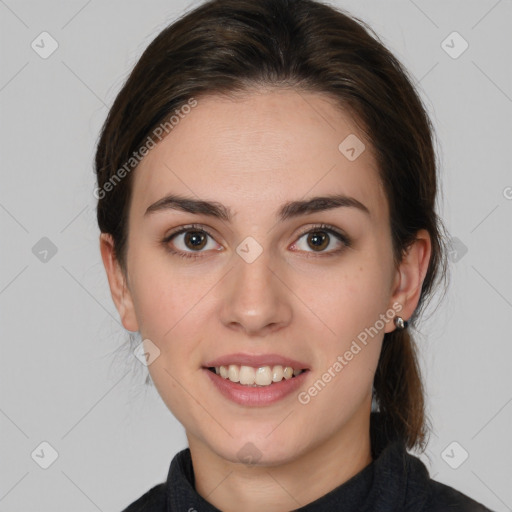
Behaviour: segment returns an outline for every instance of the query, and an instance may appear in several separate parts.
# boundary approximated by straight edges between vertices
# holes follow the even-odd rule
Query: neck
[[[316,500],[350,479],[372,462],[369,428],[369,414],[363,417],[354,417],[338,432],[320,444],[312,447],[288,463],[266,466],[257,465],[247,466],[223,459],[197,438],[187,433],[194,471],[196,491],[206,500],[223,512],[233,512],[243,510],[250,512],[281,512],[297,509]]]

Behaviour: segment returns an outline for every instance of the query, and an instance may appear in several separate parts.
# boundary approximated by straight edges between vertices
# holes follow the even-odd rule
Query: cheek
[[[166,265],[157,265],[155,260],[150,265],[148,259],[144,267],[134,272],[133,287],[133,299],[142,339],[149,339],[156,347],[159,356],[147,367],[153,382],[163,400],[179,421],[184,422],[190,414],[190,397],[185,390],[193,388],[195,376],[194,372],[200,367],[201,359],[200,347],[204,341],[201,337],[202,322],[198,320],[205,315],[201,299],[212,285],[198,278],[192,279]]]
[[[198,369],[201,364],[201,347],[203,342],[204,327],[208,314],[206,310],[209,306],[209,292],[215,283],[211,274],[195,270],[193,274],[190,270],[172,263],[159,256],[136,259],[145,263],[138,268],[133,266],[132,297],[142,339],[149,339],[160,350],[160,357],[149,368],[152,378],[158,386],[157,382],[161,382],[161,392],[170,397],[179,395],[180,386],[170,375],[174,376],[181,382],[191,378],[190,369]]]
[[[364,400],[368,399],[372,389],[373,381],[381,350],[384,332],[379,317],[382,312],[379,301],[375,301],[375,296],[362,293],[348,293],[344,291],[340,293],[338,298],[335,302],[337,307],[330,307],[329,316],[325,316],[325,322],[335,334],[330,333],[325,337],[321,337],[318,345],[321,355],[317,369],[319,375],[315,385],[317,389],[323,389],[324,385],[328,390],[321,400],[325,404],[336,403],[341,405],[334,416],[338,418],[353,414]],[[311,393],[315,393],[315,389],[311,389]]]
[[[315,336],[313,342],[317,348],[316,355],[322,382],[328,381],[333,398],[338,397],[343,404],[356,403],[371,390],[373,379],[380,353],[385,324],[380,318],[386,311],[388,298],[386,294],[381,266],[374,261],[365,261],[359,256],[338,272],[331,272],[322,276],[318,274],[316,278],[302,284],[297,294],[304,298],[303,302],[310,307],[311,311],[304,310],[307,315],[310,333]],[[314,282],[321,287],[312,286]]]
[[[381,271],[375,264],[358,263],[354,265],[347,265],[338,272],[326,272],[312,276],[298,285],[297,295],[302,298],[304,305],[310,309],[318,318],[320,328],[324,328],[331,336],[345,342],[358,334],[362,329],[374,325],[380,314],[385,312],[388,300]]]
[[[147,255],[135,255],[134,260],[141,263],[132,267],[132,274],[131,285],[133,302],[140,329],[142,335],[151,338],[151,336],[159,339],[173,333],[177,324],[197,325],[197,318],[200,314],[200,302],[212,286],[211,280],[206,273],[191,272],[176,264],[172,264],[169,257],[158,255],[151,255],[149,250]]]

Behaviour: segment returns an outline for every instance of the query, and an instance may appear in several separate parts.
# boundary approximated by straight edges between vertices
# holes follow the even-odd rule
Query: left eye
[[[349,241],[345,236],[338,232],[328,228],[315,228],[303,234],[299,239],[299,241],[294,244],[300,250],[308,252],[317,252],[321,253],[330,252],[337,252],[350,245]],[[300,241],[305,238],[305,243],[301,245]],[[312,247],[312,251],[307,249]],[[340,248],[336,249],[336,245]],[[330,246],[331,250],[327,250]]]

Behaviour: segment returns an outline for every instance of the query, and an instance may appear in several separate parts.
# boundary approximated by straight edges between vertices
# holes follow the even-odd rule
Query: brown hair
[[[132,156],[148,139],[156,142],[155,129],[193,98],[215,94],[231,94],[248,91],[257,86],[286,87],[326,94],[360,123],[374,150],[389,205],[394,261],[398,266],[405,251],[414,241],[417,230],[426,229],[431,237],[432,251],[418,306],[409,322],[414,323],[439,277],[446,278],[446,254],[442,235],[443,225],[435,211],[437,188],[437,169],[431,124],[422,103],[404,68],[364,23],[338,10],[313,0],[212,0],[201,5],[164,29],[146,49],[116,98],[102,129],[95,158],[98,187],[97,219],[101,232],[112,234],[118,262],[126,273],[128,218],[131,195],[131,174],[125,163],[137,168]],[[424,448],[427,430],[423,390],[414,342],[407,329],[385,334],[374,382],[374,398],[388,425],[408,446]]]

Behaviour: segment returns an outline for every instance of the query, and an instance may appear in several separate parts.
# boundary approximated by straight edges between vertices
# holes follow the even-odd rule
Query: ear
[[[114,243],[111,235],[106,233],[101,233],[100,238],[100,249],[101,255],[106,272],[112,297],[121,319],[123,325],[127,330],[135,332],[139,330],[131,294],[128,288],[124,274],[115,256]]]
[[[402,260],[396,272],[393,284],[392,293],[388,307],[392,310],[396,311],[396,315],[402,317],[404,321],[409,319],[412,315],[418,304],[424,279],[427,272],[431,254],[431,239],[428,231],[422,229],[417,233],[415,242],[409,247]],[[386,325],[385,332],[391,332],[396,329],[393,318]]]

